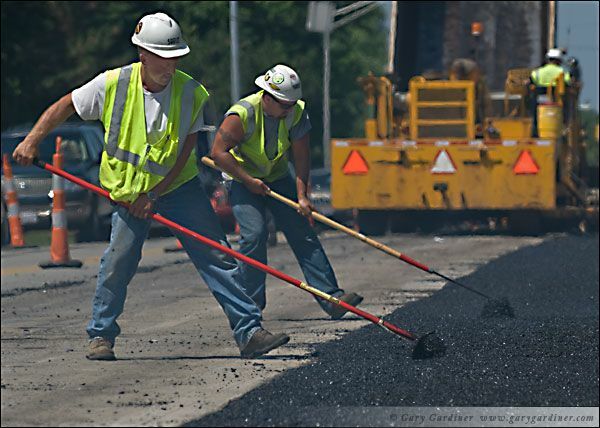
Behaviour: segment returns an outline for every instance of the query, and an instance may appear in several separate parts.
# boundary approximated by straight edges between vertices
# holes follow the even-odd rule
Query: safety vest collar
[[[229,111],[238,114],[242,122],[244,133],[243,141],[237,146],[231,150],[232,154],[249,174],[270,181],[279,178],[287,169],[288,150],[291,144],[289,137],[289,130],[300,121],[304,107],[304,102],[300,100],[293,110],[283,119],[279,120],[278,129],[277,154],[273,159],[269,159],[265,152],[264,117],[262,102],[263,91],[261,90],[237,102]]]
[[[143,155],[119,147],[119,137],[126,103],[128,99],[128,94],[130,90],[140,91],[143,99],[143,91],[141,81],[141,76],[135,76],[134,73],[141,73],[141,63],[136,63],[122,67],[119,74],[108,134],[107,138],[106,151],[108,155],[135,166],[139,165],[142,160]],[[176,80],[179,76],[175,74],[171,83],[171,94],[167,126],[163,139],[167,141],[177,139],[184,134],[191,124],[191,120],[179,119],[179,128],[177,134],[173,134],[173,119],[182,113],[182,107],[193,105],[194,89],[200,84],[192,79],[187,79],[183,86],[181,100],[175,94],[177,84]],[[149,159],[144,163],[144,169],[151,173],[165,177],[171,168],[160,164]],[[176,155],[180,155],[184,145],[178,144]],[[141,146],[146,145],[145,132],[143,133],[144,141],[138,142]],[[145,112],[142,104],[133,108],[141,108],[145,119]],[[135,80],[135,85],[131,85],[132,74]],[[187,111],[188,115],[191,119],[192,111]],[[154,144],[160,145],[162,140]]]
[[[121,129],[121,125],[131,79],[134,64],[130,64],[120,69],[115,95],[109,129],[107,134],[106,149],[107,154],[124,162],[137,166],[140,160],[140,156],[135,153],[119,148],[119,137]]]

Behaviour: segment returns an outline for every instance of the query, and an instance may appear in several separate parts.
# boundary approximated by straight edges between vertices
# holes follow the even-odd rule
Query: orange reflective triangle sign
[[[513,168],[513,172],[516,174],[537,174],[539,171],[539,167],[533,158],[529,150],[522,151]]]
[[[441,150],[436,156],[432,170],[431,168],[431,173],[436,174],[452,174],[456,172],[456,168],[450,156],[446,150]]]
[[[360,153],[356,150],[352,150],[349,155],[342,169],[343,173],[349,175],[363,175],[368,173],[369,169],[368,165],[366,161]]]

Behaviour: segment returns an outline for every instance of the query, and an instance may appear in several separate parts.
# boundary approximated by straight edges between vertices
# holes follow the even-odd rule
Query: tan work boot
[[[241,357],[249,359],[258,357],[288,342],[290,338],[284,334],[280,334],[274,335],[267,331],[261,328],[261,329],[255,332],[246,346],[241,351]]]
[[[330,315],[332,320],[339,320],[345,315],[348,310],[341,306],[336,304],[331,304],[331,306],[326,312]],[[355,293],[348,293],[341,295],[338,299],[352,306],[356,306],[362,302],[363,297]]]
[[[114,344],[107,339],[101,337],[96,337],[89,341],[88,348],[88,352],[86,358],[90,360],[98,360],[111,361],[116,359],[113,349]]]

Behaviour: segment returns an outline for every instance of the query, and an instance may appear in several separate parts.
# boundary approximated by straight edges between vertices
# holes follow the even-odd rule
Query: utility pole
[[[238,23],[237,19],[238,13],[237,1],[230,1],[230,30],[231,52],[231,67],[230,71],[231,81],[231,104],[236,103],[240,98],[239,68],[238,51],[239,53],[238,44]]]
[[[557,39],[556,35],[557,31],[556,32],[557,26],[557,12],[556,1],[549,1],[548,22],[548,33],[547,38],[548,48],[557,48],[556,43]]]
[[[328,31],[323,33],[323,56],[324,60],[323,83],[323,160],[324,168],[330,168],[331,161],[330,156],[330,77],[330,32]]]
[[[336,29],[367,13],[379,5],[374,1],[360,1],[353,3],[338,10],[335,9],[335,5],[328,1],[311,1],[309,4],[306,25],[307,30],[313,32],[319,32],[323,34],[323,56],[324,60],[323,83],[323,162],[325,168],[329,168],[331,163],[330,146],[330,99],[329,95],[330,79],[330,34]],[[335,18],[347,14],[348,15],[334,22]]]
[[[390,16],[390,29],[388,39],[388,62],[386,68],[386,74],[392,75],[394,72],[395,45],[396,33],[397,19],[398,1],[392,1],[392,6]]]

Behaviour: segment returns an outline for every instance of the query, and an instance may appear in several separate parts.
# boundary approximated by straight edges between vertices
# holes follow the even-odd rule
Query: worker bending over
[[[231,184],[230,200],[234,215],[240,227],[240,253],[267,264],[267,224],[265,208],[270,210],[279,229],[283,231],[298,261],[308,284],[353,306],[358,304],[364,299],[356,293],[346,293],[339,288],[332,268],[318,239],[309,222],[313,208],[307,195],[310,164],[309,133],[311,126],[302,96],[301,82],[298,74],[288,66],[276,65],[255,80],[256,85],[262,89],[240,100],[229,109],[217,133],[211,153],[216,165],[236,179]],[[245,264],[242,269],[244,290],[262,310],[266,305],[265,284],[266,274]],[[324,311],[333,319],[339,319],[348,311],[342,307],[316,298]],[[290,199],[297,197],[300,215],[287,205],[265,196],[270,189]],[[291,176],[288,165],[290,152],[293,156],[296,179]]]
[[[197,177],[198,168],[194,151],[198,132],[206,131],[202,111],[209,96],[205,88],[191,77],[176,68],[178,59],[189,52],[189,47],[183,39],[179,25],[164,12],[145,16],[138,22],[131,40],[138,48],[140,61],[102,73],[85,85],[64,96],[45,111],[25,140],[18,145],[13,155],[16,161],[25,165],[31,164],[38,151],[38,145],[49,132],[75,112],[84,120],[101,120],[105,129],[105,142],[100,168],[100,181],[113,200],[131,203],[129,209],[115,204],[110,243],[101,260],[90,322],[86,328],[90,339],[87,358],[93,360],[115,360],[114,343],[121,331],[117,319],[123,311],[128,285],[136,272],[142,253],[142,247],[150,229],[151,215],[154,211],[225,246],[229,245],[209,201]],[[287,342],[290,338],[283,334],[273,335],[261,328],[261,311],[239,284],[240,272],[236,260],[179,232],[174,231],[196,267],[227,316],[242,357],[257,357]]]

